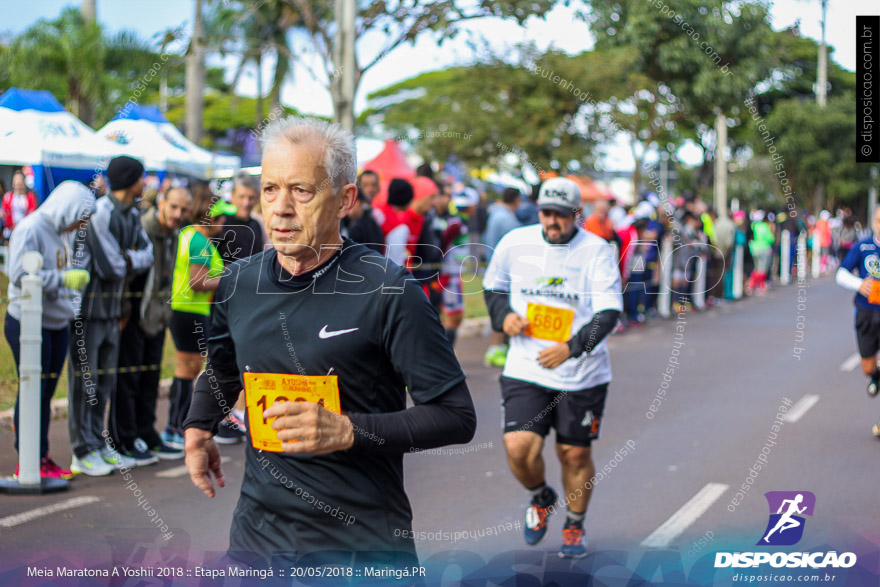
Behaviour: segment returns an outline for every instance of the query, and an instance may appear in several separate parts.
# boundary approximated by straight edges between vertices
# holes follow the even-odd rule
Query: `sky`
[[[543,19],[530,18],[522,28],[514,22],[493,18],[469,21],[456,39],[439,47],[429,33],[419,38],[415,45],[404,44],[388,54],[362,77],[355,103],[356,112],[366,108],[369,93],[425,72],[472,62],[475,56],[468,42],[485,36],[494,51],[501,52],[517,43],[531,41],[543,50],[554,48],[572,54],[591,49],[594,42],[585,23],[573,18],[579,2],[573,2],[571,7],[558,6]],[[131,28],[147,39],[168,28],[192,21],[193,0],[97,0],[98,20],[112,32]],[[826,42],[835,49],[832,59],[846,69],[855,70],[855,18],[856,14],[880,13],[880,2],[874,2],[875,10],[865,8],[870,3],[859,0],[829,0],[826,31]],[[282,90],[282,102],[305,113],[332,115],[332,104],[329,92],[303,66],[296,66],[290,79]],[[14,0],[0,0],[0,31],[18,33],[41,18],[55,18],[65,6],[79,4],[68,0],[31,0],[25,3]],[[819,0],[777,0],[772,3],[771,16],[773,29],[781,30],[799,21],[802,35],[819,40],[821,12]],[[609,169],[632,169],[633,160],[624,142],[609,149],[602,165]],[[380,53],[384,45],[382,36],[377,33],[358,40],[357,49],[360,64]],[[244,95],[256,96],[256,72],[253,68],[240,79],[237,91]],[[272,62],[265,62],[263,69],[263,85],[266,92],[271,82]],[[687,162],[695,157],[699,163],[699,150],[694,147],[678,153]],[[228,65],[230,79],[236,62],[235,58],[229,56],[224,62],[217,60],[211,65]],[[674,0],[667,3],[674,8]]]

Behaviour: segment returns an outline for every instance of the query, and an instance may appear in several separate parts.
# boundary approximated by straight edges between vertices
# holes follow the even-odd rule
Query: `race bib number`
[[[571,336],[571,330],[574,318],[574,310],[529,303],[527,309],[527,318],[529,322],[524,333],[533,338],[561,343],[569,340]]]
[[[874,304],[880,304],[880,281],[873,280],[872,283],[871,290],[868,299],[869,303]]]
[[[287,374],[261,373],[249,373],[244,373],[244,382],[249,426],[253,448],[273,452],[282,452],[282,441],[278,439],[276,430],[271,427],[274,418],[264,419],[263,412],[278,401],[311,402],[321,405],[327,410],[338,414],[341,413],[337,376],[307,376]]]

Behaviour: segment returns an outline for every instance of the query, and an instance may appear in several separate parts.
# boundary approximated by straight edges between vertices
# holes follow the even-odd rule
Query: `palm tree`
[[[267,53],[276,57],[272,83],[268,96],[270,110],[275,111],[280,105],[280,96],[283,85],[290,73],[292,51],[288,37],[289,32],[301,25],[299,14],[287,0],[241,0],[234,3],[226,2],[216,11],[208,24],[209,35],[216,43],[216,48],[222,53],[233,53],[241,56],[231,86],[234,90],[246,67],[253,65],[257,73],[256,128],[260,127],[264,118],[262,67],[264,57]]]
[[[95,106],[104,98],[103,84],[105,50],[101,28],[97,23],[85,21],[77,8],[67,7],[56,20],[41,19],[16,38],[11,44],[5,64],[10,84],[33,88],[48,89],[55,95],[65,97],[67,107],[90,126],[95,124]]]
[[[185,134],[189,140],[198,143],[202,136],[203,124],[205,69],[204,23],[202,9],[202,0],[195,0],[195,9],[193,29],[186,60],[186,117]]]

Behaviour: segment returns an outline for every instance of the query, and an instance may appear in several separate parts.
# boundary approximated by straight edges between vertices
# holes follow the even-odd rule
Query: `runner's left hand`
[[[298,453],[325,454],[351,448],[354,443],[354,434],[352,424],[347,416],[335,414],[312,402],[288,402],[277,402],[262,413],[265,419],[276,418],[271,425],[282,442],[283,452]]]
[[[543,367],[549,369],[554,369],[570,357],[570,351],[567,343],[560,343],[542,350],[538,355],[537,358],[538,363]]]

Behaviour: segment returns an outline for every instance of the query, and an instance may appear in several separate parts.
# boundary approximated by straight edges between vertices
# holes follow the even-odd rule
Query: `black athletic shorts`
[[[205,315],[178,311],[174,310],[172,314],[169,327],[173,341],[178,352],[193,353],[200,353],[206,350],[207,339],[209,335],[210,317]]]
[[[579,391],[567,392],[545,388],[529,382],[501,376],[503,418],[502,425],[505,433],[517,431],[530,431],[545,437],[552,426],[556,431],[556,443],[561,444],[589,447],[592,441],[599,437],[599,431],[608,389],[608,383]]]
[[[880,350],[880,311],[871,310],[863,308],[857,306],[855,316],[855,327],[859,353],[862,358],[873,358]]]

